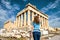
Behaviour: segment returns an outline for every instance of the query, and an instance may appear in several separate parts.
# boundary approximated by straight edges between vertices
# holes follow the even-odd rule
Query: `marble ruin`
[[[9,31],[16,28],[19,29],[25,27],[29,25],[31,25],[32,21],[33,23],[34,17],[34,16],[39,15],[41,23],[40,27],[41,26],[40,28],[43,29],[49,29],[48,16],[48,15],[43,13],[36,8],[37,7],[29,3],[28,3],[24,9],[17,14],[16,19],[13,24],[11,21],[9,21],[5,22],[4,27],[5,29]]]

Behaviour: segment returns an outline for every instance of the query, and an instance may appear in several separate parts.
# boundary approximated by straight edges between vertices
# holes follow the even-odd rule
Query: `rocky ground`
[[[60,35],[55,35],[54,37],[47,39],[49,38],[41,38],[41,40],[60,40]],[[0,40],[19,40],[21,39],[11,38],[0,38]],[[23,40],[25,40],[24,38]]]
[[[40,40],[60,40],[60,34],[56,34],[54,35],[52,34],[48,34],[50,35],[42,36]],[[26,39],[27,38],[18,38],[20,39],[14,38],[8,38],[10,37],[6,38],[0,37],[0,40],[30,40],[30,38]],[[31,40],[33,40],[32,38]]]

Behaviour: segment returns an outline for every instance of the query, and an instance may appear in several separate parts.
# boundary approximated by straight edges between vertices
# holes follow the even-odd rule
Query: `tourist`
[[[33,39],[36,40],[40,40],[41,33],[40,30],[40,23],[39,16],[38,15],[34,17],[34,20],[32,24],[33,28],[33,33],[32,31],[33,35]]]

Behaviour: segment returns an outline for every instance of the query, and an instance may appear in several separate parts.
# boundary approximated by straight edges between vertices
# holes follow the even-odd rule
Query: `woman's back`
[[[37,23],[33,22],[33,26],[34,28],[33,32],[37,31],[40,32],[40,24],[35,24]]]

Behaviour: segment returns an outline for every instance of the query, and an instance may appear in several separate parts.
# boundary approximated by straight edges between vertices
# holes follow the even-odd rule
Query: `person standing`
[[[40,20],[38,15],[34,17],[34,20],[32,24],[33,28],[33,33],[32,31],[33,35],[33,39],[36,40],[40,40],[41,35],[40,28]]]

